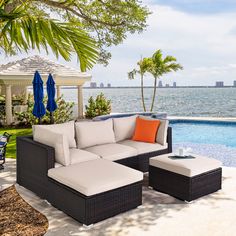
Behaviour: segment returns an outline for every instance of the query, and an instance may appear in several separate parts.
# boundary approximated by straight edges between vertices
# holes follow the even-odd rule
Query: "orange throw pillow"
[[[148,120],[137,117],[136,121],[136,125],[134,134],[132,138],[133,141],[139,141],[144,142],[155,143],[156,137],[157,132],[160,125],[160,121],[158,120]]]

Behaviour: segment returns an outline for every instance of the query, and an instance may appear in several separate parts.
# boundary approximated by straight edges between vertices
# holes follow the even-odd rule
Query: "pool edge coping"
[[[236,117],[194,117],[178,116],[167,116],[167,119],[171,121],[202,121],[219,122],[223,122],[236,123]]]

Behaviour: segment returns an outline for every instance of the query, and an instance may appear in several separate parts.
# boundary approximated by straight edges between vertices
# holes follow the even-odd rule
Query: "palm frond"
[[[73,53],[77,54],[78,59],[82,71],[92,68],[98,58],[98,50],[95,41],[83,30],[77,25],[73,25],[70,23],[63,23],[53,19],[46,18],[42,16],[34,16],[28,13],[24,5],[24,4],[17,7],[8,13],[4,11],[4,4],[0,1],[0,27],[1,31],[0,36],[0,47],[6,54],[10,54],[23,51],[27,52],[31,49],[36,49],[40,50],[43,49],[48,53],[50,49],[58,58],[60,54],[66,61],[70,60]]]
[[[164,69],[165,73],[169,73],[170,72],[175,71],[175,72],[179,70],[182,70],[183,68],[180,64],[176,63],[173,63],[165,65]]]
[[[177,60],[175,57],[171,56],[166,56],[163,60],[163,55],[161,51],[162,50],[157,50],[152,56],[153,66],[151,69],[150,73],[156,78],[161,77],[161,76],[170,72],[175,71],[181,70],[184,68],[179,64],[174,62],[178,61]]]
[[[171,56],[170,56],[169,55],[165,57],[163,61],[164,65],[165,63],[176,62],[177,60],[175,57]]]
[[[131,70],[133,71],[128,72],[128,79],[132,80],[135,79],[136,74],[140,72],[139,71],[135,69]]]
[[[140,71],[141,74],[143,75],[151,70],[153,66],[153,62],[151,58],[144,58],[138,62],[139,67]]]

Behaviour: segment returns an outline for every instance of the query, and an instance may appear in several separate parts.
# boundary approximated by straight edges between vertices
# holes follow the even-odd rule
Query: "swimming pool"
[[[173,136],[173,148],[174,150],[179,147],[188,147],[192,148],[193,152],[204,155],[221,160],[225,166],[236,166],[236,122],[209,121],[185,120],[171,120],[170,125],[173,129],[172,128]]]

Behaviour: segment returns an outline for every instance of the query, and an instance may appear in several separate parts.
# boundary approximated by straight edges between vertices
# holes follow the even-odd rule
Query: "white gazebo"
[[[83,100],[82,87],[84,83],[91,80],[91,75],[70,67],[60,64],[54,62],[50,60],[43,58],[39,56],[32,56],[24,59],[11,62],[6,64],[0,65],[0,94],[5,94],[6,98],[6,102],[5,106],[6,112],[6,120],[7,124],[11,124],[13,120],[12,109],[12,96],[14,92],[18,93],[24,91],[26,100],[28,96],[27,91],[27,86],[32,86],[32,82],[35,71],[38,70],[43,80],[45,85],[49,73],[52,74],[56,84],[57,92],[57,97],[61,96],[60,95],[60,86],[77,86],[78,90],[78,117],[83,117]]]

